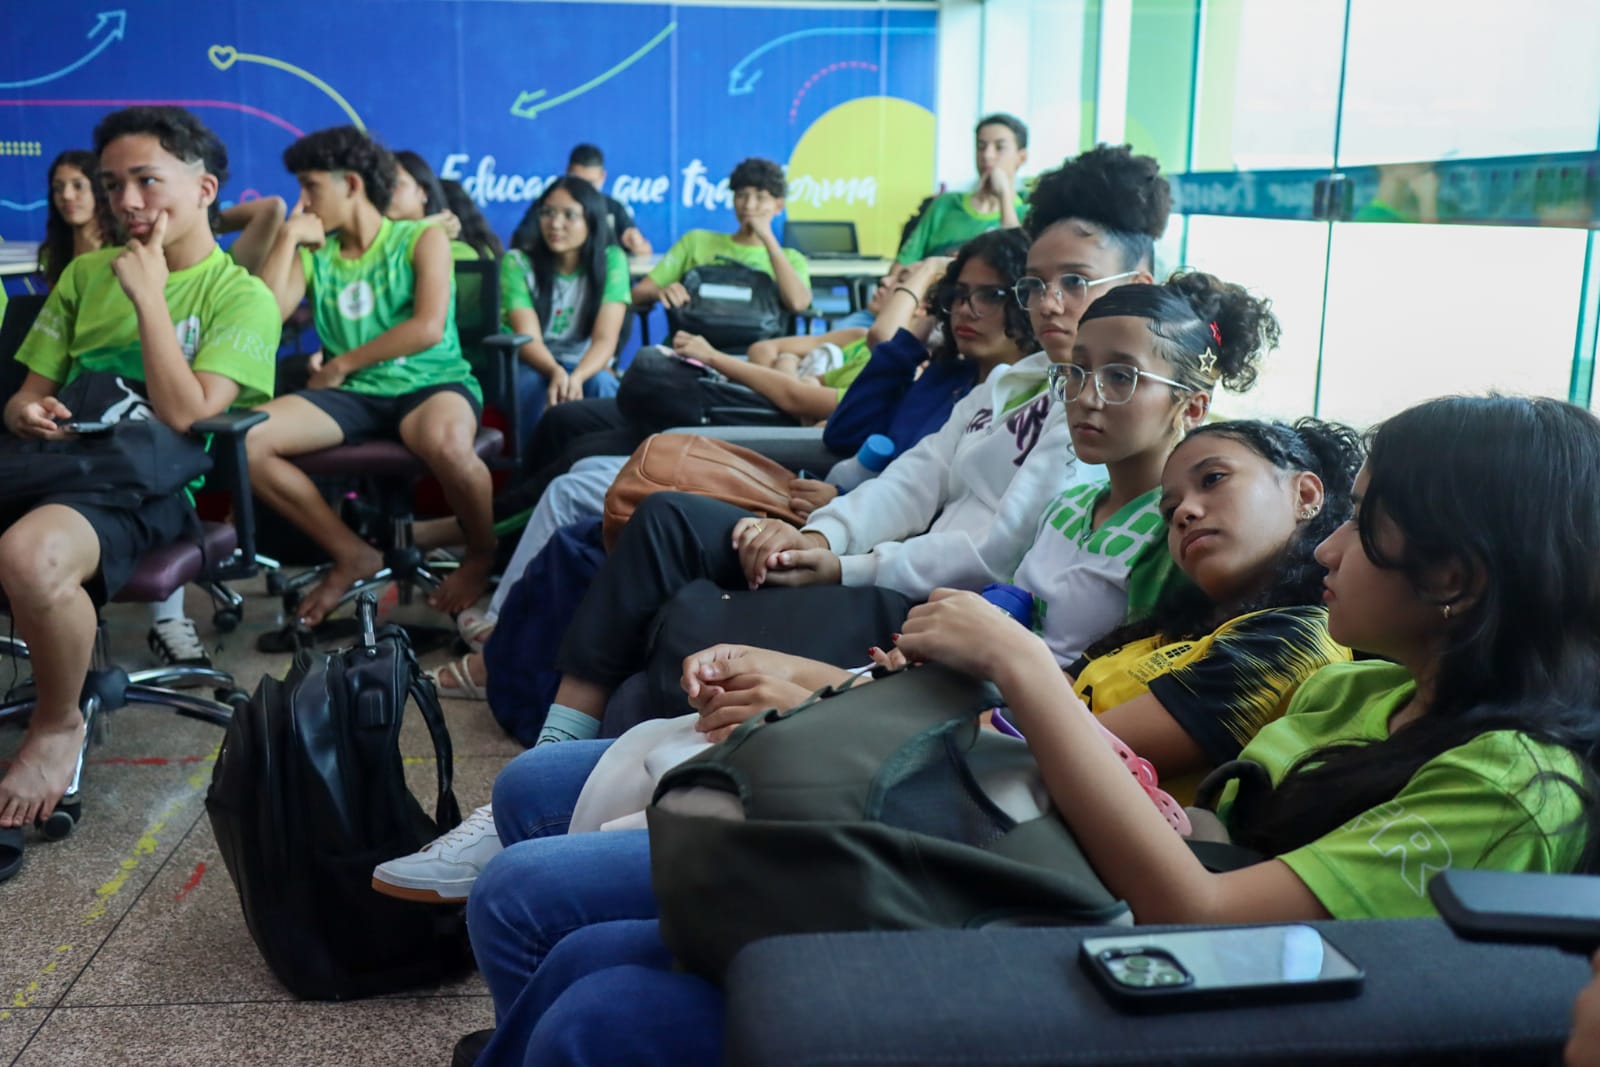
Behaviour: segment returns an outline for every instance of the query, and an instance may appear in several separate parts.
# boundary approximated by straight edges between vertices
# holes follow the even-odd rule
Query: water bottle
[[[874,477],[884,469],[893,457],[895,450],[893,441],[884,434],[872,434],[860,447],[856,455],[839,462],[830,471],[826,481],[838,487],[841,492],[847,492]]]
[[[991,583],[982,590],[980,595],[986,600],[1000,608],[1025,627],[1032,628],[1034,601],[1032,593],[1015,585],[999,583]]]

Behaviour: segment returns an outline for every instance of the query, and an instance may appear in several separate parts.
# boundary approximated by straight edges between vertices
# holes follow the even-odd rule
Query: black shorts
[[[399,396],[383,396],[361,393],[341,387],[299,391],[295,395],[305,399],[327,414],[337,423],[344,435],[343,444],[356,444],[375,439],[398,440],[398,425],[410,412],[435,395],[450,392],[460,395],[470,404],[476,422],[481,422],[482,406],[464,383],[447,383],[422,388]]]
[[[84,587],[96,606],[103,606],[126,585],[141,559],[153,549],[175,542],[195,528],[196,518],[186,494],[179,494],[150,500],[136,511],[86,502],[80,493],[69,498],[47,498],[23,508],[0,507],[0,530],[8,529],[32,510],[50,504],[58,504],[76,510],[92,527],[99,543],[100,566]]]

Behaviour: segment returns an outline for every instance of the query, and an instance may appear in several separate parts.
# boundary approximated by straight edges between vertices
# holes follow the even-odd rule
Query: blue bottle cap
[[[1028,591],[1014,585],[999,583],[992,583],[984,588],[981,593],[982,597],[1008,613],[1022,625],[1032,627],[1033,595]]]
[[[881,434],[874,434],[869,436],[859,449],[856,457],[867,469],[880,474],[893,457],[895,450],[894,442],[888,436]]]

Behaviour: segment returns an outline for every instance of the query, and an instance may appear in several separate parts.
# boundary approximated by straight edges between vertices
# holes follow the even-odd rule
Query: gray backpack
[[[1128,909],[1103,886],[1065,825],[1048,806],[1033,757],[1024,742],[979,727],[978,715],[1001,702],[994,687],[929,664],[863,684],[824,689],[786,714],[773,709],[742,724],[729,738],[664,774],[648,810],[652,874],[664,942],[686,968],[718,979],[741,947],[762,937],[803,932],[974,927],[988,924],[1063,925],[1128,921]]]

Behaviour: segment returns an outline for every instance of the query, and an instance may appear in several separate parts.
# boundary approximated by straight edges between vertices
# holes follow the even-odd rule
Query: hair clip
[[[1218,347],[1222,344],[1222,337],[1217,322],[1213,320],[1209,324],[1210,331]]]
[[[1216,370],[1217,358],[1209,347],[1197,359],[1201,372],[1214,381],[1219,377]]]

